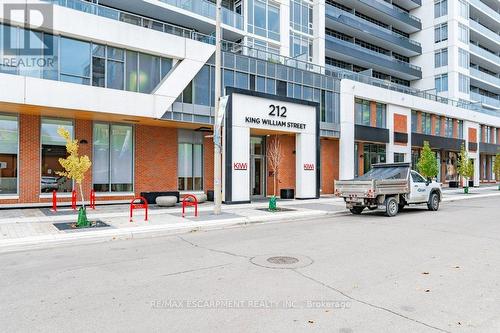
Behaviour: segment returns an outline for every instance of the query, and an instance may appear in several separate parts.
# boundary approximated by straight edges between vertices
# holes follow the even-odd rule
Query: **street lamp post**
[[[215,34],[216,39],[215,44],[216,44],[215,63],[215,107],[214,136],[214,214],[217,215],[221,214],[222,196],[221,184],[222,158],[221,154],[222,150],[221,127],[219,121],[221,109],[220,111],[221,85],[221,0],[216,0],[216,27]]]

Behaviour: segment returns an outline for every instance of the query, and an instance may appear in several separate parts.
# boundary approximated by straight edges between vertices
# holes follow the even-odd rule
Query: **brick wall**
[[[19,114],[19,129],[20,133],[19,138],[19,187],[18,191],[19,195],[19,202],[23,203],[32,202],[39,202],[40,186],[40,129],[40,117],[38,116]]]
[[[87,144],[80,143],[79,148],[79,155],[87,155],[92,162],[92,155],[93,151],[92,147],[93,139],[93,122],[89,120],[84,120],[76,119],[75,122],[75,138],[80,141],[85,140]],[[92,189],[92,166],[89,171],[86,173],[84,181],[82,182],[85,199],[89,200],[90,196],[90,192]],[[78,194],[78,198],[80,199],[80,194]]]
[[[135,127],[135,191],[136,195],[144,191],[174,191],[178,189],[177,178],[177,154],[178,150],[177,139],[177,130],[173,128],[158,127],[139,125]]]
[[[339,180],[339,141],[335,140],[321,139],[320,143],[321,147],[321,186],[322,190],[321,194],[334,194],[334,180]]]
[[[281,188],[288,188],[295,189],[296,177],[296,169],[295,164],[296,160],[295,149],[295,135],[280,135],[278,136],[281,146],[281,154],[282,154],[280,166],[279,166],[277,175],[276,194],[279,195]],[[267,162],[268,167],[267,188],[267,195],[271,195],[274,193],[273,188],[273,177],[269,176],[273,170],[270,167],[269,159]],[[267,143],[267,151],[269,151],[269,146],[275,138],[274,136],[268,138]]]
[[[204,178],[205,176],[204,184],[204,188],[205,192],[209,190],[214,190],[214,147],[213,138],[204,138]]]

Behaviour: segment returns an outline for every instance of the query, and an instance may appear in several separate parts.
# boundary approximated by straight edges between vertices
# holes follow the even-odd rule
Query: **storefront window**
[[[103,123],[95,123],[93,129],[93,187],[96,192],[133,192],[133,127],[129,125],[118,125]]]
[[[178,148],[178,189],[181,191],[199,191],[203,190],[203,136],[197,132],[185,130],[179,130],[178,141],[179,139]]]
[[[18,126],[18,120],[16,116],[0,115],[0,195],[11,194],[17,194],[18,162],[18,143],[19,139]]]
[[[458,179],[457,169],[458,161],[458,154],[454,152],[446,152],[445,155],[446,160],[445,161],[446,165],[446,169],[445,180],[448,181],[453,181]]]
[[[51,192],[55,190],[59,192],[71,192],[73,188],[72,181],[64,177],[57,174],[57,172],[65,171],[60,164],[58,159],[67,157],[66,144],[65,139],[58,135],[58,130],[61,126],[70,132],[71,137],[74,137],[73,121],[66,120],[46,118],[42,118],[41,125],[41,192]]]

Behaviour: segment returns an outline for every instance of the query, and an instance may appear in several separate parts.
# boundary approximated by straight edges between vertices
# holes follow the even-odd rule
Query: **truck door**
[[[412,203],[416,203],[427,202],[427,187],[425,179],[417,173],[413,171],[411,171],[411,181],[410,198],[410,202]]]

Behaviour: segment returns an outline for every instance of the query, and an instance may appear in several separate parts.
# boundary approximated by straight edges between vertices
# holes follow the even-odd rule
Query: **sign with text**
[[[238,126],[262,129],[267,129],[276,131],[296,133],[306,133],[315,134],[316,126],[315,117],[316,111],[315,106],[275,100],[253,96],[235,94],[233,97],[233,110],[238,110],[238,112],[233,112],[233,125]]]
[[[304,163],[304,170],[309,171],[314,171],[315,169],[315,164],[313,163]]]
[[[240,162],[234,162],[233,165],[233,169],[236,170],[247,170],[248,168],[248,163]]]

